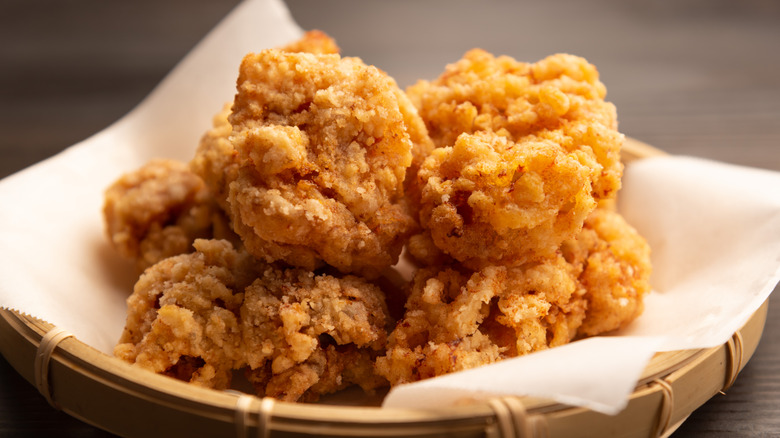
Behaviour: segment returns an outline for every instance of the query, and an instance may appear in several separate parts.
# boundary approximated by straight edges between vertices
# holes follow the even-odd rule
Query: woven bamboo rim
[[[729,388],[755,351],[763,331],[768,305],[766,301],[727,343],[715,348],[657,353],[645,369],[625,409],[616,415],[610,416],[548,400],[528,397],[499,397],[484,403],[427,410],[400,409],[287,403],[230,391],[217,391],[198,387],[140,369],[88,346],[69,333],[46,322],[15,311],[0,309],[0,352],[25,379],[34,384],[51,405],[81,420],[116,434],[131,437],[148,437],[169,435],[259,437],[319,436],[343,437],[352,436],[421,437],[432,436],[475,437],[657,437],[669,435],[696,409],[716,394]],[[623,161],[628,162],[664,153],[648,145],[629,138],[623,150]]]

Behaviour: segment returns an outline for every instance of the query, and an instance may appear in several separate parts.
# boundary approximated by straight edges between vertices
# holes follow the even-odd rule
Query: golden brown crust
[[[566,343],[574,337],[585,313],[584,291],[577,282],[571,267],[560,256],[543,262],[520,267],[490,266],[475,272],[450,268],[429,268],[421,270],[415,275],[404,318],[396,326],[389,338],[387,354],[377,360],[377,370],[393,384],[408,382],[495,362],[499,360]]]
[[[229,387],[232,370],[245,364],[240,322],[238,316],[243,300],[243,290],[255,276],[257,262],[246,254],[236,251],[229,242],[222,240],[196,240],[195,245],[197,252],[168,258],[147,269],[136,284],[133,293],[127,300],[128,310],[126,325],[114,354],[124,360],[151,370],[204,386],[221,389]]]
[[[305,394],[307,401],[356,383],[367,389],[375,387],[382,380],[374,373],[371,358],[384,348],[390,321],[384,295],[378,287],[358,277],[350,276],[339,278],[327,275],[318,275],[299,269],[280,270],[269,268],[246,289],[245,301],[241,311],[242,329],[250,378],[261,393],[293,402]]]
[[[137,170],[123,175],[106,190],[103,210],[104,220],[110,243],[124,257],[135,260],[137,266],[140,271],[170,256],[191,252],[193,241],[197,238],[211,238],[214,234],[213,224],[219,213],[202,180],[188,169],[186,164],[173,160],[157,159],[149,162]]]
[[[432,140],[429,135],[424,122],[418,114],[417,109],[406,94],[401,90],[397,88],[396,93],[403,118],[412,143],[412,161],[406,172],[404,183],[404,200],[407,205],[408,211],[413,214],[415,221],[419,220],[417,212],[419,211],[422,186],[421,182],[418,178],[418,173],[422,164],[435,147]]]
[[[377,359],[377,371],[394,385],[474,367],[564,344],[578,336],[592,336],[624,327],[642,313],[644,295],[649,291],[650,259],[647,243],[614,211],[598,209],[588,217],[583,230],[577,237],[564,243],[559,254],[547,259],[520,266],[490,266],[474,271],[453,264],[422,269],[415,274],[405,314],[390,334],[386,355]]]
[[[271,373],[269,364],[255,369],[247,368],[246,372],[247,378],[254,386],[258,395],[272,397],[286,401],[317,402],[322,395],[331,394],[353,385],[358,385],[365,391],[370,393],[379,388],[387,386],[388,381],[374,372],[374,358],[376,353],[368,349],[355,348],[354,346],[336,346],[330,345],[321,349],[315,350],[309,358],[276,375]]]
[[[442,251],[434,242],[429,232],[425,231],[411,236],[407,242],[406,247],[406,253],[407,257],[415,267],[447,266],[456,264],[455,260]]]
[[[303,361],[319,343],[319,335],[327,335],[337,345],[349,344],[376,349],[382,348],[386,340],[385,327],[388,321],[384,294],[378,287],[358,277],[350,276],[339,278],[328,275],[316,275],[311,272],[299,269],[280,270],[269,267],[246,290],[245,304],[242,310],[242,317],[249,366],[256,367],[273,357],[273,373],[281,372],[292,364]]]
[[[229,186],[230,213],[235,229],[255,256],[270,261],[279,260],[311,270],[326,263],[346,273],[355,272],[374,277],[386,267],[396,262],[405,238],[415,224],[402,203],[404,176],[411,162],[412,144],[399,108],[394,82],[377,70],[353,58],[340,58],[336,55],[318,56],[269,50],[246,56],[240,70],[237,94],[230,120],[233,127],[232,142],[237,152],[239,175]]]
[[[197,240],[195,253],[168,258],[151,267],[141,276],[128,300],[128,315],[124,332],[114,351],[116,356],[150,370],[204,386],[221,389],[229,387],[232,371],[248,366],[248,374],[260,393],[290,401],[311,400],[354,384],[370,390],[388,383],[373,371],[373,358],[384,350],[390,321],[384,295],[377,286],[361,278],[350,276],[342,278],[296,269],[281,269],[259,262],[243,251],[234,249],[228,241]]]
[[[618,213],[605,209],[597,209],[587,218],[583,230],[576,240],[566,242],[562,247],[562,252],[566,259],[580,271],[578,277],[580,282],[587,290],[588,309],[586,318],[579,330],[580,335],[591,336],[623,328],[643,312],[643,298],[650,290],[649,278],[651,274],[650,249],[646,241]]]
[[[203,179],[219,205],[225,210],[229,210],[227,199],[228,183],[236,179],[238,167],[234,148],[229,138],[232,132],[232,127],[228,119],[232,108],[232,102],[225,104],[220,112],[215,115],[212,122],[212,127],[202,137],[193,159],[190,163],[191,169]],[[340,50],[335,41],[325,33],[317,30],[313,30],[305,33],[302,38],[279,48],[279,50],[290,52],[298,52],[318,54],[338,54]]]
[[[230,210],[227,201],[227,191],[229,182],[236,179],[238,171],[238,166],[235,155],[235,150],[229,139],[232,129],[228,119],[232,105],[228,103],[223,106],[222,110],[213,117],[212,126],[202,137],[196,150],[194,158],[189,163],[191,170],[204,181],[211,195],[224,211]]]
[[[420,113],[437,148],[429,156],[418,173],[417,184],[422,185],[421,226],[430,231],[435,244],[455,258],[475,268],[492,264],[520,264],[552,255],[563,240],[573,238],[579,231],[586,216],[595,208],[599,200],[613,197],[619,188],[622,171],[618,153],[624,137],[618,133],[614,106],[604,101],[606,91],[595,68],[583,59],[569,55],[555,55],[533,64],[520,63],[508,57],[496,57],[475,48],[433,81],[422,81],[406,90]]]
[[[420,216],[422,227],[429,231],[435,244],[449,255],[476,268],[491,264],[521,264],[538,259],[552,256],[563,240],[574,237],[581,227],[585,218],[596,206],[589,189],[589,179],[592,169],[575,158],[562,153],[560,147],[553,142],[527,139],[522,145],[490,132],[460,135],[454,146],[435,149],[425,162],[419,174],[426,183],[423,188]]]

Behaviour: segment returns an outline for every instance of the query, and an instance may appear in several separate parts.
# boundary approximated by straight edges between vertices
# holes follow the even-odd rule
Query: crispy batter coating
[[[436,245],[457,260],[477,267],[489,264],[520,264],[538,259],[552,256],[564,239],[575,237],[587,216],[596,206],[589,189],[589,176],[593,170],[574,157],[564,153],[556,143],[544,140],[529,141],[519,144],[491,132],[459,135],[453,147],[436,148],[425,162],[418,175],[427,181],[423,189],[420,216],[423,227],[429,230]]]
[[[346,273],[353,272],[372,277],[396,262],[404,240],[414,225],[414,220],[406,211],[403,200],[403,180],[412,160],[412,143],[399,105],[396,84],[384,74],[354,58],[341,58],[336,55],[313,55],[267,50],[246,56],[241,64],[237,94],[229,120],[233,127],[231,140],[236,150],[239,168],[238,175],[229,185],[230,215],[234,228],[252,254],[268,261],[282,260],[296,266],[313,269],[326,263]]]
[[[421,81],[408,89],[407,93],[418,109],[437,148],[452,145],[460,134],[481,131],[496,132],[517,142],[529,134],[554,140],[570,153],[579,152],[598,162],[600,170],[594,177],[594,195],[600,198],[614,196],[614,192],[619,189],[622,170],[619,153],[624,137],[617,132],[617,119],[614,105],[604,101],[607,88],[600,82],[597,69],[583,58],[565,54],[552,55],[534,64],[522,63],[507,56],[496,57],[480,49],[473,49],[455,64],[449,65],[439,78],[431,82]]]
[[[384,295],[378,287],[358,277],[350,276],[339,278],[328,275],[319,275],[300,269],[281,270],[269,268],[245,291],[245,301],[240,313],[250,381],[254,383],[259,393],[289,401],[295,401],[302,397],[306,400],[316,400],[320,395],[336,391],[356,383],[368,391],[387,383],[373,372],[372,358],[384,349],[387,336],[387,326],[390,321]]]
[[[624,327],[642,313],[643,297],[650,289],[648,282],[651,270],[648,245],[616,211],[598,208],[587,219],[579,235],[563,244],[559,255],[522,266],[489,266],[476,271],[460,268],[457,264],[420,269],[414,278],[404,317],[390,334],[386,355],[377,359],[377,371],[395,385],[495,362],[499,360],[567,343],[578,336],[592,336]]]
[[[406,255],[408,260],[417,268],[425,267],[440,266],[456,264],[457,262],[441,250],[434,242],[429,232],[424,231],[410,237],[406,245]]]
[[[186,164],[173,160],[157,159],[149,162],[137,170],[123,175],[106,190],[103,210],[104,220],[110,243],[124,257],[135,260],[139,272],[167,257],[192,251],[192,242],[198,238],[210,238],[216,234],[226,238],[231,232],[225,224],[225,220],[214,204],[203,181],[188,169]]]
[[[243,290],[256,276],[257,262],[244,252],[236,251],[227,240],[195,240],[197,252],[168,258],[146,270],[135,285],[133,294],[127,299],[128,315],[125,328],[114,353],[117,357],[158,373],[162,373],[203,386],[221,389],[229,387],[233,369],[242,367],[245,362],[239,314],[243,299]]]
[[[580,272],[578,276],[580,282],[588,291],[586,296],[588,307],[586,318],[579,330],[581,335],[591,336],[622,328],[638,317],[643,311],[643,296],[650,291],[649,278],[651,274],[650,249],[643,237],[616,212],[601,208],[594,211],[586,220],[583,230],[576,239],[562,244],[562,252],[565,258]]]
[[[222,110],[213,117],[212,126],[201,138],[194,157],[189,164],[191,170],[203,180],[217,204],[225,211],[229,211],[229,205],[227,201],[227,191],[229,182],[236,179],[238,168],[235,150],[229,139],[232,129],[228,119],[233,104],[228,103],[223,106]]]
[[[352,346],[339,346],[329,345],[313,352],[309,358],[277,375],[272,375],[270,363],[256,369],[247,368],[246,376],[256,389],[258,396],[267,396],[287,401],[314,402],[318,401],[322,395],[332,394],[353,385],[359,385],[367,394],[388,384],[387,380],[377,374],[374,370],[374,358],[377,353]]]
[[[231,112],[232,102],[225,104],[220,112],[215,115],[212,122],[212,128],[207,131],[201,139],[194,157],[190,163],[191,169],[203,179],[217,202],[226,211],[230,210],[227,201],[228,183],[236,179],[238,166],[234,148],[229,139],[232,132],[232,127],[228,119]],[[340,50],[335,41],[323,32],[316,30],[305,32],[302,38],[287,45],[280,47],[279,50],[290,52],[299,52],[317,54],[338,54]]]
[[[603,101],[606,91],[595,68],[580,57],[558,54],[533,64],[520,63],[508,57],[496,57],[475,48],[432,82],[421,81],[407,90],[437,147],[423,164],[416,180],[422,187],[421,224],[430,231],[437,246],[460,261],[478,267],[492,264],[521,264],[540,257],[549,257],[565,239],[573,238],[579,231],[584,220],[601,199],[613,198],[619,188],[622,171],[619,154],[623,136],[618,132],[614,105]]]
[[[124,332],[114,351],[116,356],[152,371],[204,386],[220,389],[229,387],[233,371],[248,366],[247,375],[260,394],[291,401],[303,400],[314,401],[320,396],[356,384],[369,391],[388,383],[374,372],[373,359],[384,350],[390,320],[383,292],[375,285],[359,277],[349,276],[342,278],[296,269],[280,269],[258,261],[242,250],[235,250],[227,240],[199,240],[195,242],[196,252],[166,259],[149,268],[140,278],[128,300],[128,315]]]
[[[407,170],[404,182],[404,200],[408,206],[408,211],[412,212],[415,220],[418,220],[417,213],[420,208],[420,202],[422,187],[421,183],[417,176],[420,169],[424,161],[435,147],[431,138],[428,134],[427,128],[424,122],[419,115],[417,109],[407,95],[400,88],[396,90],[396,95],[399,103],[399,107],[412,142],[412,159],[411,164]]]
[[[571,267],[561,256],[520,267],[490,266],[478,271],[458,270],[451,267],[436,267],[419,270],[414,278],[404,317],[390,334],[386,355],[377,359],[377,371],[394,385],[418,380],[495,362],[499,360],[566,343],[574,337],[585,315],[584,291],[577,282]]]

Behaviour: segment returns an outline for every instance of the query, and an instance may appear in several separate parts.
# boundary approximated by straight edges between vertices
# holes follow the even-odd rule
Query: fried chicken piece
[[[258,393],[288,401],[304,400],[313,401],[323,394],[334,392],[352,384],[357,384],[367,391],[387,383],[373,371],[373,358],[385,347],[389,318],[384,295],[378,287],[361,278],[353,276],[338,278],[326,274],[319,275],[300,269],[282,270],[269,268],[246,289],[241,315],[246,361],[249,367],[248,378],[256,386]]]
[[[366,66],[358,59],[327,55],[314,55],[268,50],[246,56],[241,64],[237,94],[229,120],[233,127],[231,141],[237,153],[238,175],[229,185],[228,198],[233,226],[253,255],[270,262],[280,260],[292,265],[312,270],[326,263],[345,273],[356,273],[373,278],[397,261],[403,242],[415,225],[414,219],[407,213],[403,196],[403,180],[412,160],[412,144],[405,120],[416,114],[401,111],[395,82],[375,68]]]
[[[522,264],[537,258],[551,256],[563,241],[575,237],[584,220],[602,199],[612,198],[620,187],[622,168],[619,155],[624,136],[617,131],[615,106],[604,101],[606,91],[595,68],[583,59],[569,55],[555,55],[533,64],[520,63],[508,57],[496,57],[475,48],[432,82],[422,81],[406,90],[418,109],[436,146],[419,171],[416,184],[422,185],[421,225],[430,231],[435,244],[455,258],[476,268],[493,264]]]
[[[195,156],[190,164],[194,172],[203,178],[219,204],[226,211],[230,210],[227,198],[228,184],[237,179],[239,163],[236,150],[230,140],[232,127],[228,117],[231,112],[231,104],[226,104],[222,111],[215,116],[212,128],[202,138]],[[391,88],[397,100],[399,109],[412,144],[412,163],[407,172],[410,175],[416,175],[417,170],[433,146],[425,125],[417,114],[417,110],[402,90],[398,88],[392,78],[386,77],[391,83]],[[311,31],[306,33],[302,39],[279,49],[288,52],[302,52],[318,54],[338,54],[339,48],[331,38],[319,31]],[[400,227],[404,230],[413,226],[415,218],[405,214],[395,218],[392,213],[385,216],[386,222],[390,222],[390,230]],[[321,265],[319,257],[307,255],[301,258],[305,261],[297,264],[310,268]],[[419,185],[406,188],[412,195],[408,198],[414,200],[414,205],[419,204]],[[407,198],[396,197],[395,203],[403,204],[402,211],[410,211],[413,207],[406,205]],[[376,276],[377,269],[371,268],[368,273],[372,277]],[[414,178],[405,177],[404,181],[414,181]],[[395,242],[390,242],[394,248],[399,245]],[[380,222],[379,226],[388,227]],[[403,222],[398,225],[393,222]]]
[[[587,311],[585,320],[579,330],[580,335],[591,336],[623,328],[640,315],[644,309],[643,298],[650,290],[649,278],[651,274],[650,249],[643,237],[616,212],[601,208],[594,211],[585,222],[583,230],[575,240],[565,242],[561,248],[563,256],[579,271],[578,280],[587,290]]]
[[[643,309],[643,297],[650,290],[649,281],[651,270],[649,247],[643,238],[614,210],[598,209],[589,215],[576,239],[567,240],[561,246],[559,255],[522,266],[488,266],[476,272],[454,265],[423,268],[415,274],[404,316],[389,335],[387,354],[377,359],[377,371],[394,385],[470,368],[566,343],[577,337],[591,336],[622,328],[639,316]]]
[[[235,240],[226,218],[215,205],[203,181],[189,169],[185,163],[172,160],[157,159],[149,162],[137,170],[123,175],[106,190],[103,212],[106,229],[111,245],[124,257],[135,260],[137,266],[140,271],[168,257],[193,251],[192,244],[195,239],[216,237]]]
[[[515,265],[552,256],[564,239],[575,237],[587,216],[596,206],[589,189],[592,170],[575,157],[564,154],[555,142],[526,138],[521,145],[492,132],[459,135],[453,147],[436,148],[425,162],[419,174],[426,182],[423,188],[420,216],[422,226],[429,231],[436,246],[456,259],[475,268],[491,264]]]
[[[415,268],[419,268],[437,266],[445,266],[457,264],[455,260],[440,249],[434,242],[429,232],[424,231],[411,236],[406,243],[406,257],[412,264]]]
[[[138,170],[124,175],[107,190],[104,211],[105,220],[112,245],[125,257],[136,260],[137,267],[142,270],[165,258],[192,251],[192,242],[197,238],[210,238],[227,239],[237,245],[240,241],[233,233],[227,218],[212,205],[214,199],[223,210],[227,210],[227,182],[235,179],[237,164],[233,158],[234,150],[228,139],[233,129],[227,119],[232,105],[227,103],[213,119],[213,127],[202,137],[194,159],[189,164],[190,170],[182,163],[172,160],[153,160]],[[285,51],[320,53],[338,53],[339,49],[334,40],[321,31],[308,31],[301,39],[283,47]]]
[[[574,337],[585,316],[584,291],[577,281],[572,268],[561,256],[519,267],[491,266],[478,271],[460,270],[450,267],[436,267],[423,269],[417,272],[414,278],[404,317],[390,334],[386,355],[377,359],[377,371],[394,385],[409,382],[492,363],[507,358],[567,343]]]
[[[146,270],[135,285],[133,294],[127,299],[128,313],[125,329],[113,353],[119,358],[147,369],[206,387],[224,389],[229,386],[233,369],[242,367],[245,361],[240,322],[238,317],[243,300],[243,291],[257,276],[257,261],[244,252],[236,251],[227,240],[199,240],[194,243],[197,252],[167,258]]]
[[[522,63],[507,56],[496,57],[480,49],[472,49],[461,60],[449,66],[439,78],[433,81],[420,81],[408,89],[407,93],[425,122],[430,135],[437,147],[451,146],[460,134],[487,131],[499,133],[516,142],[530,134],[555,141],[570,154],[582,155],[589,161],[596,161],[599,171],[594,174],[593,191],[596,198],[612,197],[619,188],[622,169],[619,152],[625,137],[617,131],[617,118],[614,104],[603,101],[607,90],[600,81],[597,69],[583,58],[566,54],[552,55],[534,64]]]
[[[194,157],[190,163],[191,170],[203,179],[217,202],[226,211],[230,210],[227,201],[228,183],[236,179],[238,167],[234,148],[229,139],[232,132],[232,127],[228,119],[231,112],[232,102],[225,104],[220,112],[215,115],[212,122],[212,128],[205,133],[200,141]],[[317,54],[338,54],[340,50],[335,41],[323,32],[316,30],[305,32],[302,38],[287,45],[280,47],[279,50],[290,52],[299,52]],[[417,110],[412,107],[415,114]]]

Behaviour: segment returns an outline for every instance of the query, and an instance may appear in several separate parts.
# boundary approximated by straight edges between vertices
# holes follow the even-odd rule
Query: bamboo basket
[[[716,394],[729,388],[756,349],[764,327],[768,305],[766,301],[727,343],[714,348],[657,353],[645,369],[624,411],[612,416],[543,399],[524,397],[503,397],[471,405],[424,410],[290,403],[233,392],[201,388],[143,370],[96,350],[48,323],[18,312],[0,309],[0,351],[17,371],[40,391],[53,406],[81,420],[116,434],[131,437],[175,436],[280,437],[307,436],[352,437],[358,436],[413,437],[447,436],[460,437],[656,437],[669,435],[696,409]],[[623,149],[623,162],[664,154],[660,150],[628,138]]]

